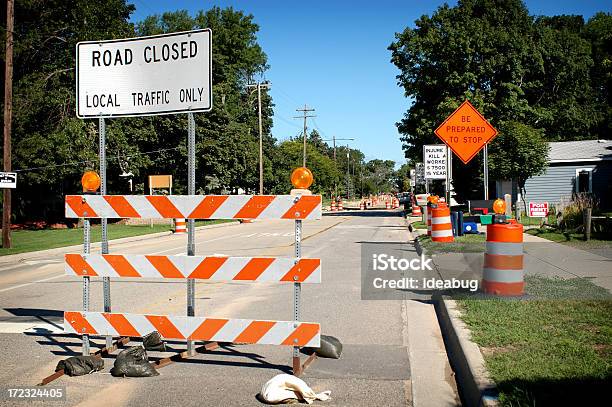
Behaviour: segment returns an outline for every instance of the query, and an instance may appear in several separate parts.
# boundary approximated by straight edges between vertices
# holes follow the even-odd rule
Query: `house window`
[[[582,168],[580,169],[576,169],[575,186],[575,193],[592,193],[592,174],[593,168]]]

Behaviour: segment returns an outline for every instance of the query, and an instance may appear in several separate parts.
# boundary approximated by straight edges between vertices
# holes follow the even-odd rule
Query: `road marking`
[[[64,273],[59,275],[48,278],[43,279],[34,281],[29,283],[26,283],[6,288],[2,289],[0,289],[0,292],[4,292],[19,288],[21,288],[35,284],[49,281],[63,277],[64,277]]]
[[[51,323],[43,322],[33,322],[0,322],[0,334],[13,334],[32,333],[43,334],[60,333],[64,333],[64,330],[62,326],[58,326]]]

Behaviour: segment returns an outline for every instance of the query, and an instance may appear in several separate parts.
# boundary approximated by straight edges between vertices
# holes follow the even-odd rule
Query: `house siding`
[[[608,209],[612,207],[612,190],[610,184],[612,177],[612,161],[598,161],[600,162],[568,163],[551,164],[543,175],[530,178],[526,181],[525,188],[525,200],[530,201],[546,201],[552,203],[558,203],[562,197],[570,197],[575,190],[575,184],[576,170],[584,168],[592,168],[592,192],[599,198],[601,209]]]

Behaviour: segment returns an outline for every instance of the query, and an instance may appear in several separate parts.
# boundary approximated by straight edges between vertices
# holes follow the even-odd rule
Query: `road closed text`
[[[211,57],[211,30],[200,30],[189,32],[121,40],[77,43],[77,116],[82,117],[99,117],[132,116],[207,111],[212,108]]]

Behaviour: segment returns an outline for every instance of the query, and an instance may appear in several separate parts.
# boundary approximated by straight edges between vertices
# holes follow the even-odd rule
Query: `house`
[[[583,140],[581,141],[555,142],[550,143],[548,168],[544,174],[529,178],[525,185],[525,201],[557,203],[563,198],[571,198],[573,193],[587,192],[592,193],[598,198],[600,209],[607,210],[612,209],[612,140]],[[502,196],[506,193],[511,193],[515,202],[517,198],[517,189],[516,184],[510,181],[496,181],[496,188],[497,196]]]

